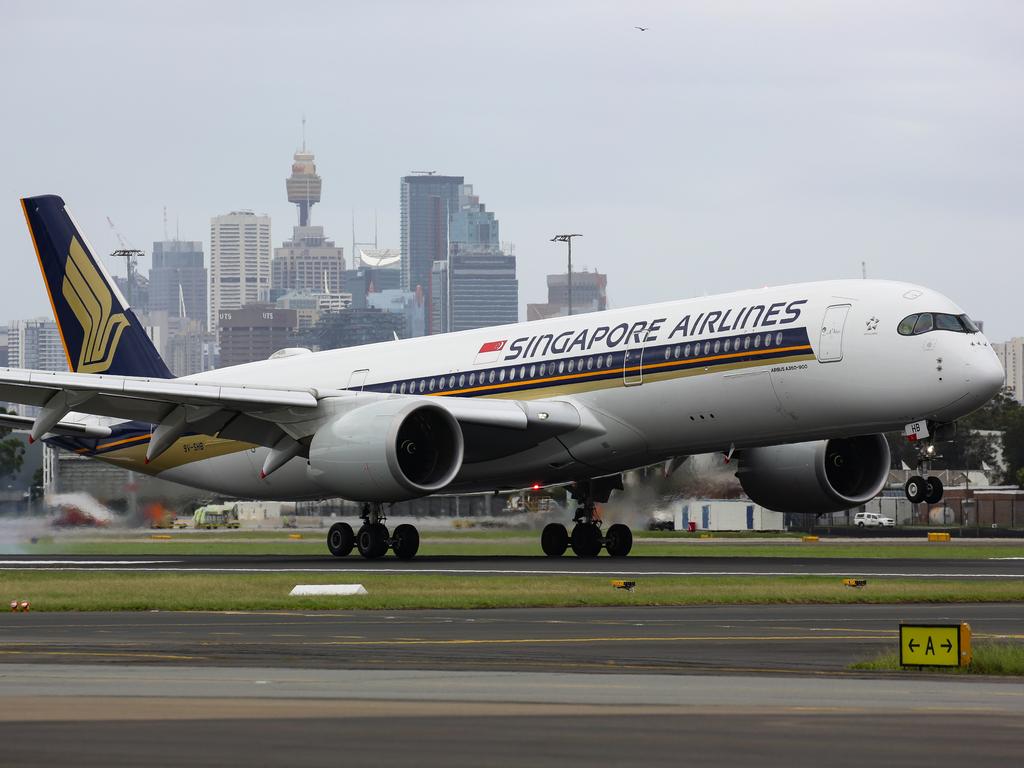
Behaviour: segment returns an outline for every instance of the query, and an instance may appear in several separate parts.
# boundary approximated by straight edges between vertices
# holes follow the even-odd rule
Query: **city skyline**
[[[394,180],[417,169],[461,174],[484,188],[519,258],[520,306],[542,300],[545,275],[564,269],[564,251],[547,240],[559,231],[583,232],[573,261],[608,274],[618,306],[830,277],[859,277],[863,260],[871,277],[918,281],[952,296],[997,339],[1021,335],[1015,307],[1024,170],[1019,144],[1024,108],[1014,96],[1024,75],[1024,55],[1014,43],[1024,25],[1024,8],[925,3],[844,7],[775,3],[770,11],[697,2],[680,8],[661,4],[527,3],[483,9],[463,3],[311,5],[301,18],[283,3],[225,4],[209,12],[208,24],[191,24],[202,5],[146,10],[104,2],[87,7],[58,2],[8,9],[13,38],[0,57],[12,72],[23,60],[36,62],[32,81],[13,77],[0,84],[0,98],[19,119],[0,125],[0,243],[18,264],[5,299],[7,320],[37,316],[47,305],[16,198],[46,192],[62,194],[101,254],[117,246],[106,217],[138,248],[162,238],[165,205],[169,236],[203,240],[210,215],[245,207],[290,222],[294,209],[280,194],[281,156],[301,147],[301,115],[329,188],[313,216],[347,244],[353,208],[360,242],[371,239],[376,213],[381,245],[398,246],[400,225]],[[303,80],[266,51],[294,39],[307,40],[313,59]],[[170,47],[192,51],[186,62],[154,54]],[[497,40],[472,34],[480,22],[503,31]],[[40,91],[60,95],[54,106],[39,106]],[[222,34],[237,23],[246,34]],[[336,72],[352,72],[339,88]],[[157,122],[130,118],[160,113]],[[632,28],[642,16],[647,33]]]

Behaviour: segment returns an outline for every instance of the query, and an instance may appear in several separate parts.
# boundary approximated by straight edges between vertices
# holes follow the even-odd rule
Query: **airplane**
[[[264,360],[175,379],[59,196],[24,197],[22,205],[68,360],[69,372],[0,369],[0,399],[40,407],[37,417],[2,416],[0,425],[29,430],[30,439],[139,472],[233,497],[282,500],[340,497],[362,503],[360,528],[341,521],[330,527],[326,543],[332,555],[415,557],[420,534],[413,525],[386,526],[387,504],[431,494],[510,490],[542,486],[567,486],[577,506],[571,533],[560,522],[546,525],[540,539],[547,556],[626,556],[632,548],[632,531],[620,522],[603,531],[596,506],[621,487],[622,472],[660,462],[677,464],[692,454],[720,451],[737,460],[737,475],[748,497],[770,510],[819,514],[859,507],[882,491],[891,464],[884,432],[903,428],[925,446],[946,438],[957,419],[985,404],[1003,385],[1004,372],[986,337],[956,303],[923,285],[864,279],[794,284],[328,351],[285,349]],[[942,483],[927,475],[927,450],[905,491],[912,500],[938,502]]]

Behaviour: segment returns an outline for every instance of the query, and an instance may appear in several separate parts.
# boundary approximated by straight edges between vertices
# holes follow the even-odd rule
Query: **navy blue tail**
[[[59,196],[47,195],[22,199],[22,204],[71,371],[85,373],[96,373],[155,378],[174,378],[134,313],[79,231]]]

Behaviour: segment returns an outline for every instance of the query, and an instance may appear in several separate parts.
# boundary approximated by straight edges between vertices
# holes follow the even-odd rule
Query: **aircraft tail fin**
[[[21,202],[71,371],[156,378],[174,378],[137,317],[67,211],[64,201],[57,195],[22,198]]]

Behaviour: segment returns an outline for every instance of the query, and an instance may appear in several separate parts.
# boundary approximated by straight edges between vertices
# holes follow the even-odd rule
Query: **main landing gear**
[[[419,545],[419,533],[415,526],[408,524],[398,525],[390,535],[384,523],[386,519],[382,504],[376,503],[364,505],[360,517],[364,521],[358,532],[354,532],[351,526],[344,522],[335,523],[328,531],[327,544],[332,556],[344,557],[350,554],[353,548],[357,548],[360,554],[366,559],[376,559],[385,555],[390,548],[400,560],[410,560],[416,555]]]
[[[615,524],[609,527],[606,534],[602,535],[600,518],[596,515],[596,501],[607,502],[612,489],[622,489],[621,476],[578,482],[573,485],[571,494],[580,504],[574,516],[575,524],[570,535],[563,524],[550,523],[542,530],[541,543],[542,549],[547,557],[561,557],[569,547],[580,558],[596,558],[604,547],[612,557],[625,557],[630,552],[633,540],[631,530],[625,524]]]

